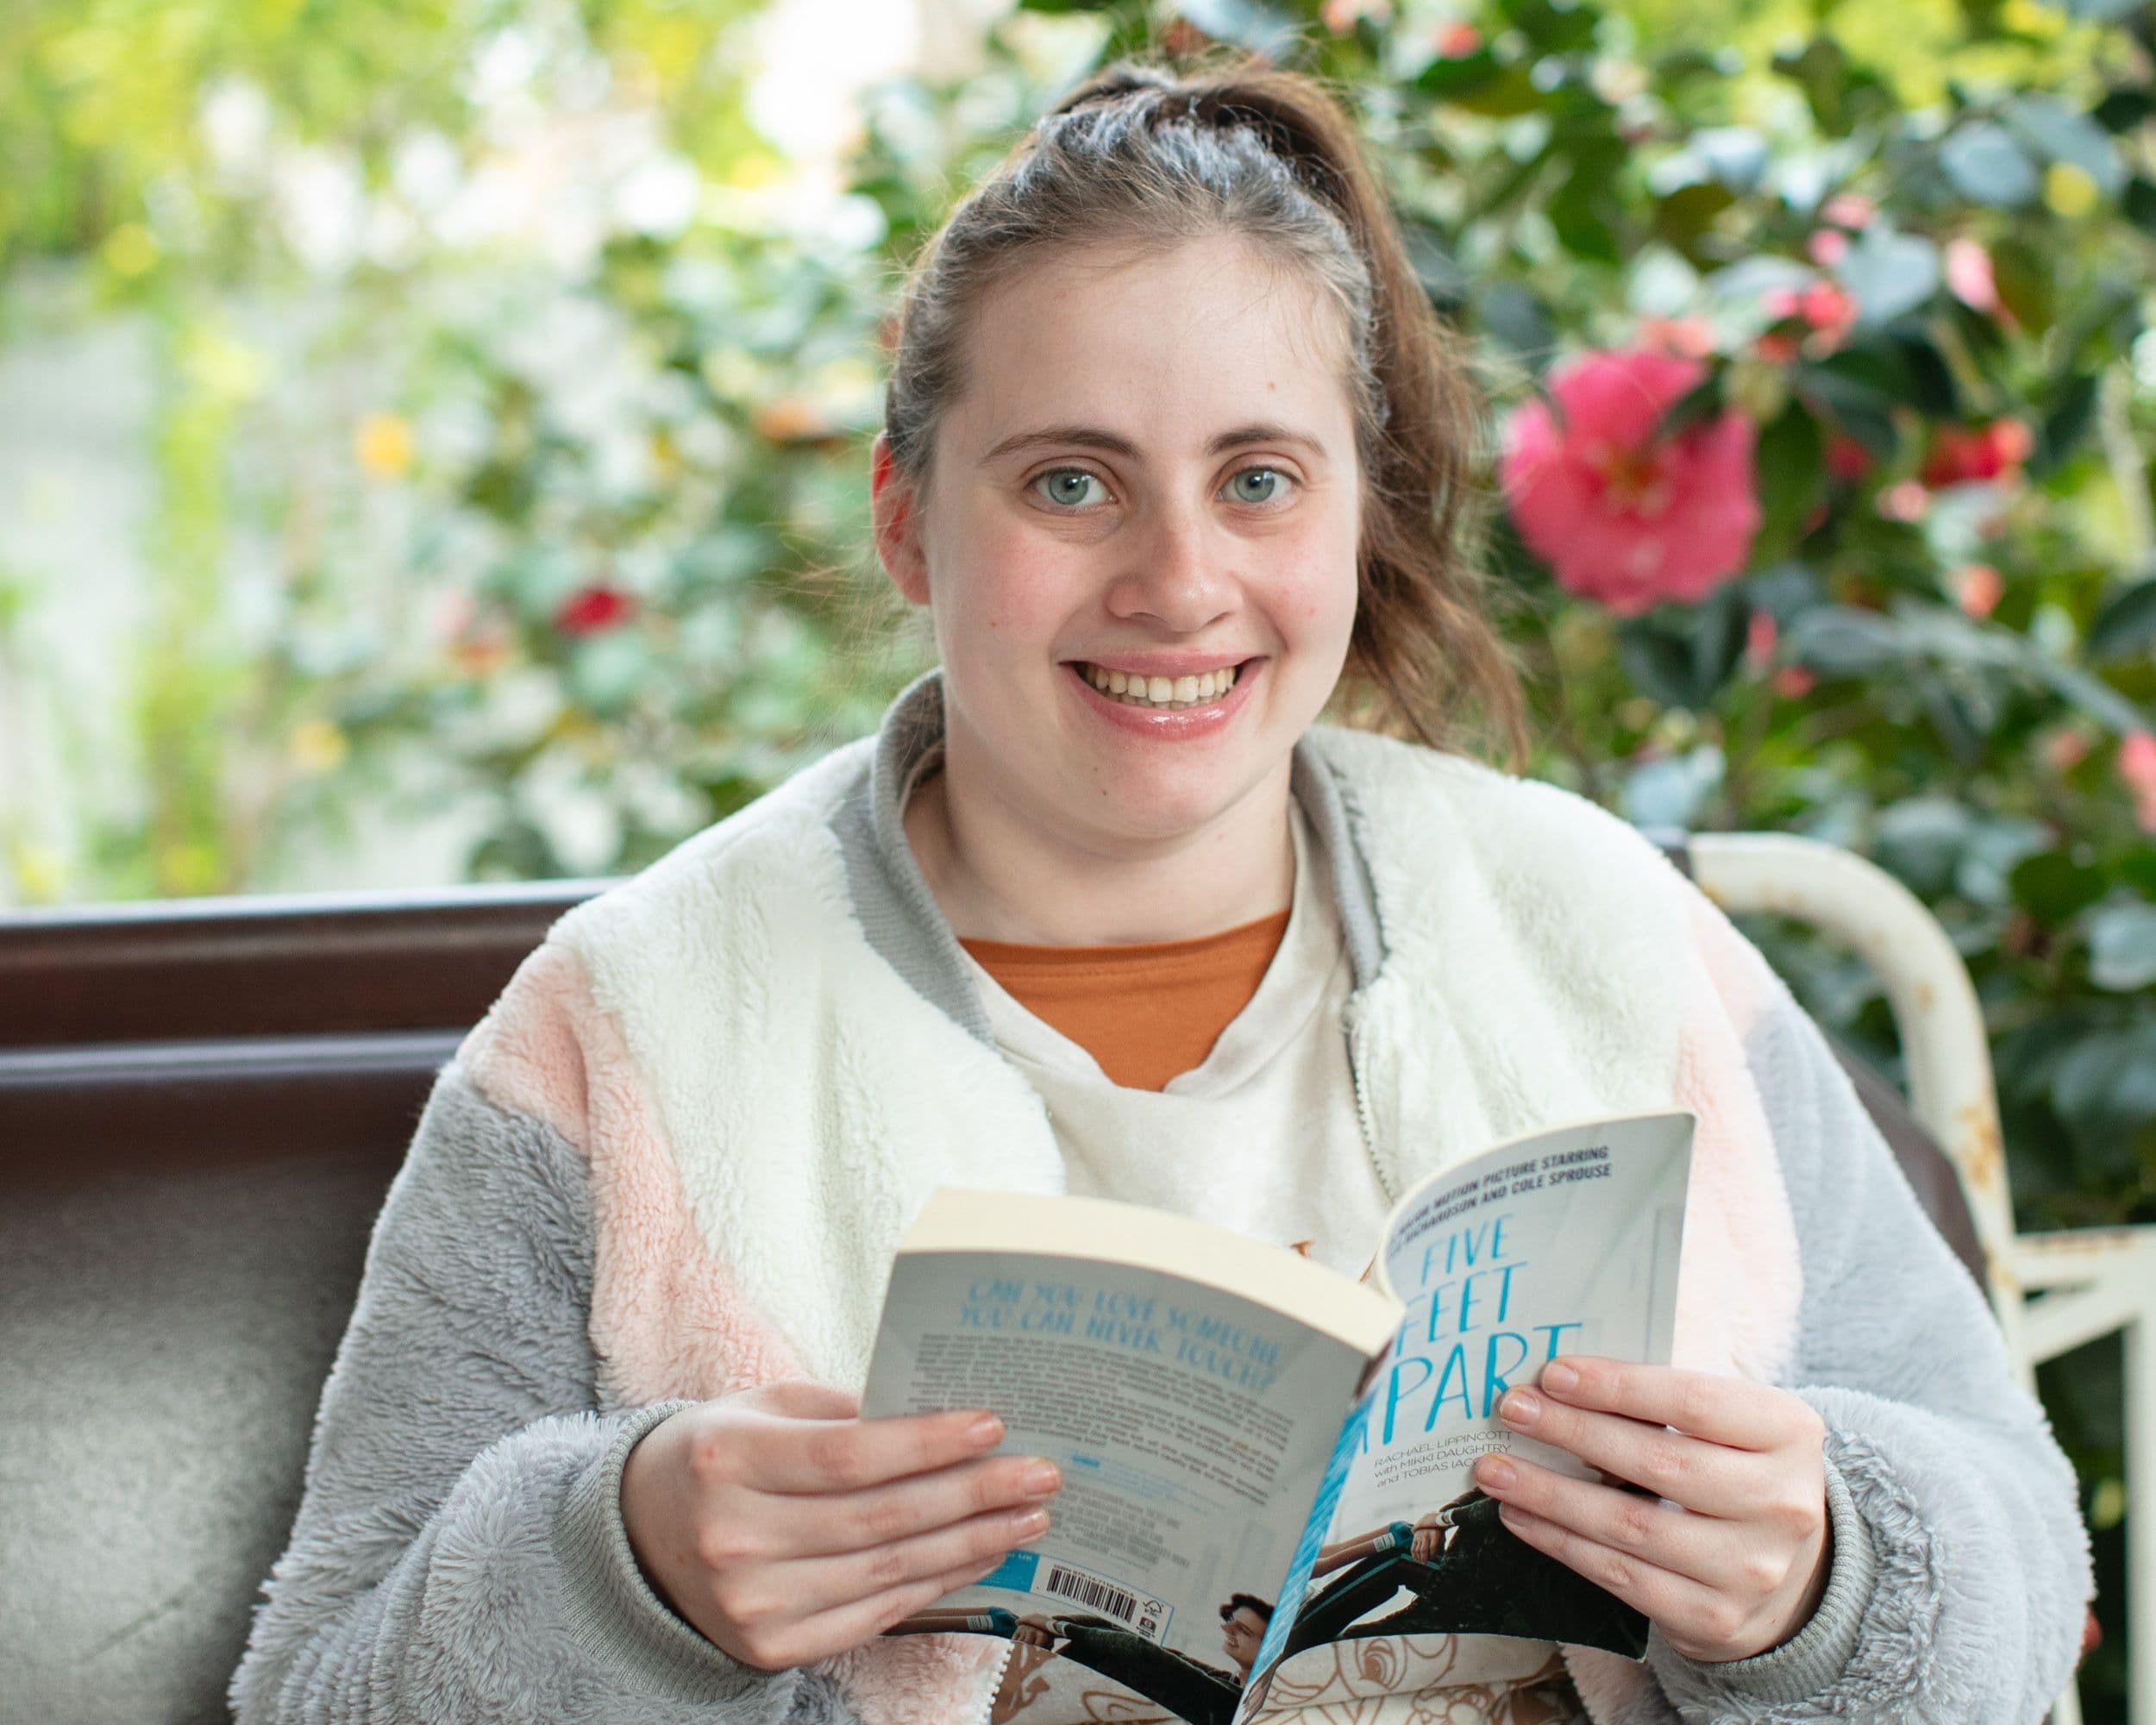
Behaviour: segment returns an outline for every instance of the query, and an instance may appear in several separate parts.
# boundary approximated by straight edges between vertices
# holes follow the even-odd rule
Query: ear
[[[930,598],[926,567],[918,530],[918,512],[912,490],[894,467],[887,432],[878,431],[872,445],[872,518],[875,544],[880,561],[894,586],[912,604],[925,605]]]

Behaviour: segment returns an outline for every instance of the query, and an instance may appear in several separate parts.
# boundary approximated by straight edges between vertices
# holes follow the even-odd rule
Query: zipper
[[[990,1725],[993,1716],[996,1700],[1001,1690],[1004,1677],[1015,1650],[1014,1643],[1006,1641],[983,1710],[975,1725]]]
[[[1359,1127],[1365,1150],[1380,1188],[1385,1194],[1388,1208],[1398,1201],[1398,1195],[1379,1155],[1363,1068],[1363,1024],[1359,996],[1351,997],[1343,1008],[1348,1063]]]

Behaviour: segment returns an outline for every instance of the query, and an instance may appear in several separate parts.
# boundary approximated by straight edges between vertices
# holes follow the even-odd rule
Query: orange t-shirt
[[[1112,1082],[1127,1088],[1161,1091],[1169,1080],[1201,1064],[1220,1035],[1255,994],[1284,935],[1291,912],[1286,910],[1211,936],[1177,941],[1112,946],[1056,947],[963,939],[960,944],[1018,1004],[1093,1056]]]

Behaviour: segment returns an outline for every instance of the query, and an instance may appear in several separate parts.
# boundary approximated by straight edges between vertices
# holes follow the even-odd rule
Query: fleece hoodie
[[[899,825],[900,787],[943,735],[942,684],[933,673],[901,694],[881,726],[558,920],[440,1072],[373,1233],[354,1315],[322,1396],[300,1509],[230,1688],[238,1725],[501,1719],[561,1725],[969,1725],[986,1717],[1009,1647],[987,1636],[890,1637],[809,1667],[772,1673],[738,1665],[667,1608],[640,1576],[618,1509],[622,1465],[643,1433],[681,1407],[785,1377],[861,1387],[896,1241],[937,1183],[1060,1192],[1063,1164],[1039,1095],[1000,1052],[958,944],[924,882]],[[1933,1229],[1822,1038],[1753,947],[1642,837],[1588,800],[1441,752],[1319,725],[1295,745],[1292,790],[1320,836],[1356,977],[1343,1017],[1365,1151],[1388,1195],[1506,1138],[1593,1113],[1687,1107],[1699,1117],[1676,1320],[1675,1363],[1788,1387],[1822,1416],[1834,1558],[1821,1607],[1789,1643],[1744,1661],[1699,1664],[1651,1635],[1645,1663],[1569,1647],[1564,1659],[1594,1725],[1838,1720],[1914,1725],[2034,1725],[2071,1673],[2092,1576],[2073,1477],[2038,1405],[2019,1387],[1980,1292]]]

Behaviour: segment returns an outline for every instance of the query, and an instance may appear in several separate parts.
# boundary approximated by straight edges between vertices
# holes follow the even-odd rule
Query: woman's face
[[[1033,823],[1090,848],[1173,841],[1211,826],[1268,786],[1283,794],[1290,749],[1327,699],[1343,667],[1356,608],[1360,484],[1342,318],[1319,285],[1220,236],[1149,258],[1095,251],[1058,255],[1025,270],[987,297],[969,337],[966,390],[939,423],[925,497],[902,500],[877,448],[878,547],[900,589],[930,607],[944,673],[950,763]]]

